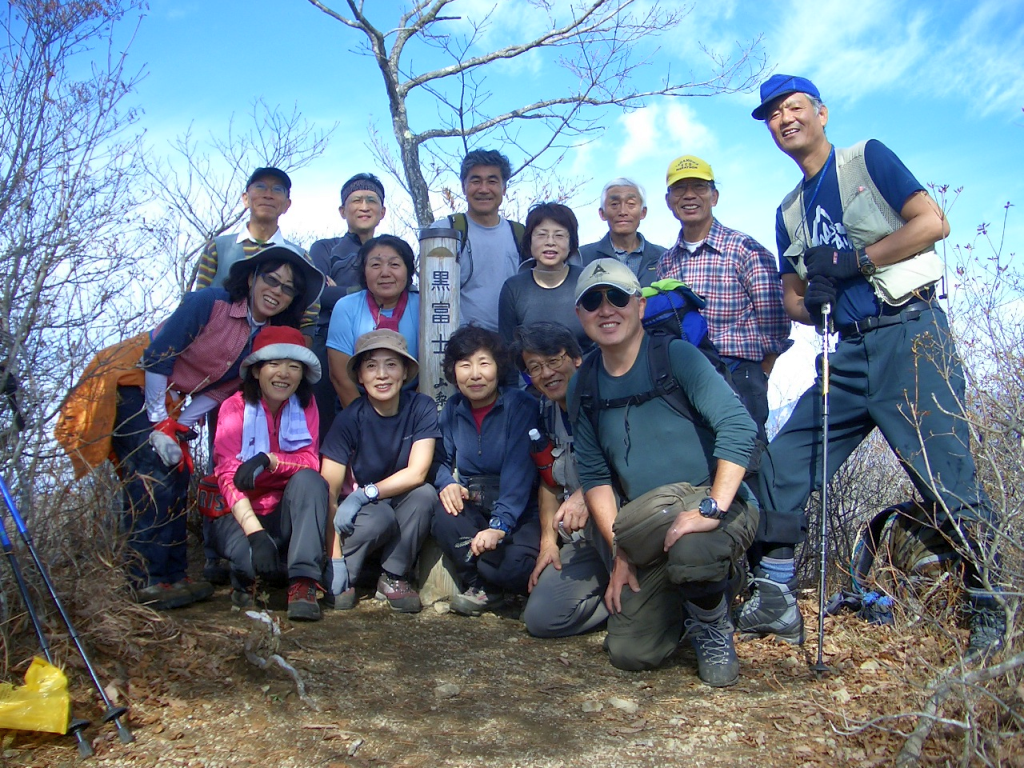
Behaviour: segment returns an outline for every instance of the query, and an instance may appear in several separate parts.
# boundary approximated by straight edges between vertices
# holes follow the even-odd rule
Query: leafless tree
[[[144,303],[134,291],[145,294],[148,277],[136,268],[138,195],[135,184],[141,172],[135,108],[127,101],[140,74],[127,71],[124,46],[112,43],[113,28],[137,23],[144,2],[133,0],[46,2],[20,0],[10,3],[2,21],[0,143],[0,311],[5,376],[16,375],[20,386],[18,397],[29,428],[27,434],[38,437],[92,341],[131,326]],[[23,469],[33,475],[36,463],[49,454],[38,439],[8,440],[3,462],[30,461]]]
[[[200,142],[190,128],[171,142],[169,155],[161,157],[157,151],[148,168],[153,204],[160,211],[148,217],[147,226],[154,236],[154,247],[163,250],[180,291],[187,291],[194,285],[198,268],[198,256],[207,241],[236,225],[245,216],[240,197],[249,174],[258,167],[275,166],[291,173],[308,165],[323,153],[335,126],[315,129],[294,107],[290,113],[257,99],[242,121],[232,115],[228,122],[226,136],[212,134]]]
[[[482,42],[492,31],[498,2],[486,7],[481,17],[452,16],[460,10],[458,0],[414,0],[395,18],[384,18],[378,4],[357,0],[345,0],[345,10],[336,10],[320,0],[308,0],[325,14],[362,35],[359,51],[373,57],[381,73],[399,155],[395,156],[378,134],[371,143],[381,161],[411,196],[417,221],[423,227],[434,220],[428,194],[470,146],[490,140],[517,151],[515,174],[531,166],[542,172],[551,169],[570,147],[599,136],[609,109],[634,110],[655,96],[706,96],[750,88],[764,69],[758,38],[740,46],[728,57],[703,48],[708,60],[707,74],[679,78],[668,72],[654,84],[640,84],[642,71],[650,62],[643,56],[650,40],[678,27],[687,13],[636,0],[575,0],[557,3],[550,0],[522,0],[515,4],[517,16],[544,20],[542,33],[481,53]],[[530,104],[515,104],[488,87],[488,74],[498,64],[533,55],[541,56],[543,65],[564,70],[573,86],[538,94]],[[447,63],[434,69],[422,69],[421,62],[441,56]],[[468,24],[468,33],[451,32],[449,23],[460,19]]]

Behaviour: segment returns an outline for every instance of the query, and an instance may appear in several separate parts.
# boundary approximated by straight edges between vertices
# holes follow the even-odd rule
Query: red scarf
[[[384,315],[370,291],[366,290],[366,297],[367,303],[371,316],[374,321],[374,329],[386,329],[399,332],[399,323],[407,305],[409,292],[405,289],[401,294],[397,304],[393,310],[390,317]]]

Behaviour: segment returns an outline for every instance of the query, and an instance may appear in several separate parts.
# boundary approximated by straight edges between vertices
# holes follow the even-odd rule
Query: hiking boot
[[[288,603],[287,614],[289,619],[295,621],[318,621],[321,617],[320,607],[317,601],[317,584],[313,579],[300,577],[292,580],[288,592]]]
[[[502,594],[494,592],[489,592],[482,588],[476,587],[469,587],[461,593],[453,597],[451,601],[451,608],[457,613],[468,616],[480,616],[483,612],[496,609],[504,604],[504,598]]]
[[[203,572],[203,580],[215,586],[223,586],[230,583],[230,569],[225,565],[223,560],[207,559],[204,565]]]
[[[393,610],[406,613],[415,613],[422,610],[422,605],[418,594],[407,580],[400,578],[393,578],[383,572],[376,583],[376,600],[387,600]]]
[[[152,585],[135,591],[135,600],[139,603],[160,611],[184,607],[190,605],[194,599],[192,594],[185,586],[173,585],[165,582]]]
[[[193,602],[198,602],[207,600],[214,594],[215,588],[210,582],[204,580],[200,581],[192,581],[190,578],[186,577],[171,585],[174,588],[182,587],[189,591],[192,596]]]
[[[684,637],[689,638],[697,657],[699,678],[706,684],[713,687],[724,687],[733,685],[739,680],[739,662],[735,652],[733,637],[734,627],[726,611],[717,621],[705,622],[692,618],[687,618],[684,622]]]
[[[784,584],[770,580],[764,571],[757,568],[751,583],[752,596],[738,609],[735,618],[735,630],[743,637],[765,637],[771,634],[790,644],[803,644],[805,637],[803,619],[798,607],[795,593],[796,579]]]
[[[254,600],[250,590],[234,589],[233,588],[230,599],[233,606],[240,609],[247,609],[252,607],[254,603]]]
[[[967,652],[964,657],[966,662],[984,661],[1003,648],[1006,629],[1005,612],[994,597],[975,598],[971,597],[968,605],[970,634]]]
[[[337,595],[331,595],[334,599],[332,607],[338,610],[350,610],[355,608],[358,600],[355,588],[351,587]]]

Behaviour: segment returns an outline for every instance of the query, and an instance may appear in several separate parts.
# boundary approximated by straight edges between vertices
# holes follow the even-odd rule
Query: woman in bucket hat
[[[212,520],[209,528],[213,550],[231,563],[232,603],[240,608],[250,606],[257,576],[271,583],[288,572],[288,618],[295,620],[318,620],[317,585],[323,570],[323,547],[327,513],[327,486],[318,472],[319,416],[312,388],[323,374],[316,355],[305,346],[302,335],[296,328],[267,326],[256,335],[252,353],[241,362],[242,389],[221,405],[214,447],[214,461],[217,484],[226,502],[224,514]]]
[[[359,336],[345,372],[364,394],[340,413],[323,442],[321,472],[329,486],[335,533],[332,545],[332,591],[337,609],[350,609],[356,605],[355,583],[367,554],[380,550],[382,571],[376,585],[376,599],[387,600],[394,611],[417,612],[422,608],[419,597],[407,577],[429,531],[432,516],[440,506],[437,492],[427,480],[439,434],[436,405],[428,396],[403,389],[403,385],[418,374],[418,364],[409,352],[405,337],[394,330],[380,329]],[[338,500],[348,474],[357,486],[339,505]]]
[[[63,405],[56,436],[70,455],[80,478],[110,456],[125,486],[121,527],[128,536],[130,578],[137,600],[160,610],[184,606],[212,594],[211,584],[190,582],[187,577],[185,510],[192,467],[187,441],[199,420],[238,389],[240,363],[250,352],[254,333],[265,325],[297,325],[307,305],[315,301],[325,281],[300,249],[286,245],[271,246],[233,265],[224,287],[209,288],[186,294],[176,311],[155,329],[99,352]]]

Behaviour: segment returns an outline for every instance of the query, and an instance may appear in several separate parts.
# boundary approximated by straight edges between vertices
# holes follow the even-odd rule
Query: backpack
[[[468,239],[468,222],[466,212],[447,215],[449,227],[455,230],[459,236],[459,256],[461,262]],[[506,219],[511,228],[517,251],[520,255],[520,264],[523,260],[522,253],[522,245],[525,234],[525,228],[522,223]],[[461,276],[461,284],[464,286],[472,276],[473,269],[472,258],[468,260],[468,268],[464,270]]]
[[[859,529],[852,552],[850,572],[852,589],[862,594],[874,588],[892,595],[906,589],[918,592],[931,586],[959,557],[953,542],[937,518],[942,513],[923,506],[918,501],[908,501],[883,509]]]
[[[921,601],[930,599],[932,589],[946,572],[950,571],[960,559],[953,541],[937,518],[938,514],[934,508],[926,508],[916,501],[908,501],[883,509],[860,527],[852,551],[850,566],[851,590],[843,590],[832,597],[825,612],[834,616],[844,608],[855,611],[859,617],[874,624],[893,624],[892,609],[896,599],[902,599],[915,611],[919,610]]]
[[[707,323],[700,311],[706,306],[706,301],[680,281],[668,279],[655,282],[643,291],[647,304],[642,324],[650,337],[648,355],[649,374],[654,385],[649,391],[628,397],[608,400],[600,398],[598,390],[598,364],[600,349],[587,354],[577,372],[579,383],[568,405],[569,418],[574,423],[582,409],[597,433],[599,412],[604,409],[640,405],[658,397],[663,398],[680,415],[691,422],[703,423],[703,419],[695,413],[673,374],[669,350],[670,343],[678,338],[696,346],[735,391],[730,372],[709,337]]]

